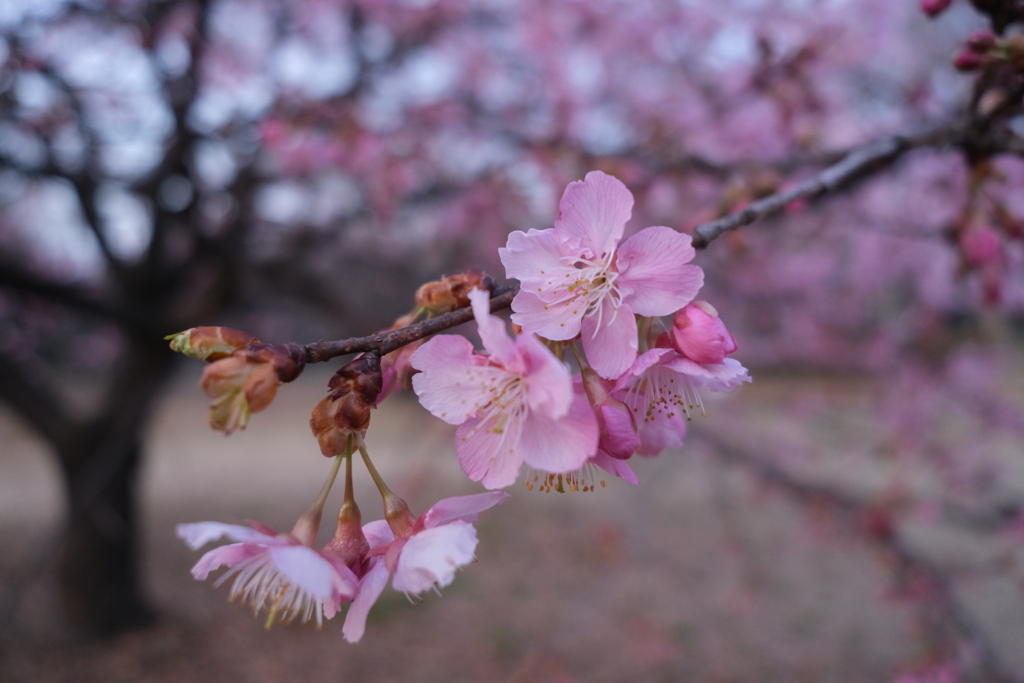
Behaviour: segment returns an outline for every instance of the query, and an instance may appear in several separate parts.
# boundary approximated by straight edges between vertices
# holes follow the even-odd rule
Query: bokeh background
[[[884,0],[404,0],[8,1],[0,9],[0,575],[0,679],[13,681],[348,680],[548,681],[701,680],[916,681],[1019,680],[1023,677],[1024,403],[1024,162],[1021,74],[1012,46],[967,72],[951,66],[971,32],[991,26],[1017,36],[1020,3],[957,1],[931,19],[916,2]],[[440,597],[412,606],[397,592],[376,605],[363,643],[344,644],[338,624],[271,628],[187,574],[196,557],[173,536],[175,522],[256,519],[286,529],[314,496],[328,467],[306,425],[334,367],[311,367],[244,431],[227,438],[208,429],[197,361],[174,358],[161,337],[199,324],[229,324],[271,342],[337,339],[385,328],[410,308],[418,284],[472,266],[505,276],[496,255],[511,230],[551,227],[564,185],[598,168],[622,178],[637,198],[627,233],[655,224],[688,231],[821,170],[864,143],[892,134],[917,135],[909,150],[831,195],[792,204],[781,215],[722,237],[698,255],[710,300],[735,336],[755,382],[709,403],[682,450],[636,464],[640,487],[613,480],[593,493],[559,495],[522,491],[481,520],[478,560]],[[377,411],[367,440],[386,477],[418,512],[441,497],[476,492],[454,460],[451,428],[428,417],[408,394],[389,398]],[[367,481],[358,494],[366,519],[378,516]]]

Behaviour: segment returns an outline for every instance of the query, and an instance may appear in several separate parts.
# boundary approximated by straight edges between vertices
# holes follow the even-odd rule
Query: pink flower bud
[[[598,449],[614,458],[622,460],[630,458],[641,445],[632,415],[628,407],[621,401],[612,397],[608,386],[611,382],[604,380],[591,368],[585,367],[582,372],[583,387],[596,416],[599,428],[599,440]]]
[[[985,54],[995,46],[997,41],[996,35],[990,31],[984,30],[976,30],[967,38],[967,46],[973,52],[980,54]]]
[[[953,61],[953,66],[960,71],[973,71],[984,67],[988,60],[985,56],[977,53],[969,49],[965,49],[956,56]]]
[[[671,335],[674,348],[682,355],[698,363],[710,365],[722,363],[727,356],[737,350],[736,340],[729,333],[713,307],[705,301],[695,301],[675,313]]]
[[[965,257],[972,266],[979,267],[998,263],[1002,260],[1003,252],[1002,244],[996,231],[988,225],[976,225],[968,228],[960,233],[960,246]]]
[[[951,4],[953,0],[922,0],[920,4],[921,10],[929,16],[933,17],[937,16],[946,10]]]

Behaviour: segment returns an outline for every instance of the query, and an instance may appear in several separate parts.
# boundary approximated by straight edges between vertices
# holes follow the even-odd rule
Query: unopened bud
[[[983,67],[987,64],[988,60],[985,56],[973,51],[969,49],[966,49],[957,54],[953,61],[953,66],[960,71],[972,71],[977,70]]]
[[[922,0],[920,4],[921,10],[929,16],[933,17],[937,16],[946,10],[951,4],[953,0]]]
[[[466,307],[470,303],[468,298],[469,292],[476,288],[492,292],[497,285],[493,278],[482,271],[476,270],[471,270],[466,272],[444,277],[440,280],[427,283],[421,286],[415,295],[417,305],[436,313],[442,313]]]
[[[584,390],[592,407],[599,426],[599,449],[614,459],[628,459],[640,448],[641,444],[636,432],[636,426],[631,412],[626,404],[612,396],[609,390],[610,382],[603,379],[590,367],[583,367],[582,372],[582,379]]]
[[[244,332],[227,327],[205,326],[199,326],[176,334],[168,335],[165,339],[170,341],[171,349],[193,358],[210,362],[226,358],[239,349],[255,343],[259,343],[259,340]]]
[[[289,382],[298,377],[304,367],[304,358],[299,347],[293,344],[269,345],[256,343],[238,350],[230,356],[214,362],[204,371],[201,381],[203,390],[215,400],[211,403],[210,422],[212,427],[228,434],[246,427],[251,414],[264,410],[275,398],[278,386],[283,382]]]
[[[969,49],[974,52],[980,54],[985,54],[995,46],[997,41],[996,35],[990,31],[984,30],[976,30],[968,38],[966,42]]]
[[[370,411],[374,406],[383,386],[380,358],[376,355],[366,354],[350,362],[333,375],[328,385],[330,390],[327,396],[318,403],[311,415],[310,426],[320,445],[322,453],[328,458],[344,452],[350,434],[357,433],[364,436],[370,421]]]
[[[737,350],[736,342],[719,317],[717,312],[709,303],[702,301],[694,301],[675,313],[671,335],[674,347],[682,355],[698,363],[705,364],[721,364],[727,356]]]
[[[412,377],[419,371],[412,367],[410,360],[413,353],[428,340],[420,339],[385,355],[381,360],[382,382],[382,389],[376,401],[378,405],[389,395],[397,389],[412,389]]]
[[[960,233],[960,246],[964,256],[970,265],[979,268],[991,264],[1001,263],[1003,258],[1003,247],[997,231],[989,225],[973,225]]]

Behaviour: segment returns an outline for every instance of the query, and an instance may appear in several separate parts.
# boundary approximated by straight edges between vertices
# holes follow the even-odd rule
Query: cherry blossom
[[[353,599],[358,588],[358,579],[350,569],[302,543],[293,534],[279,534],[259,523],[251,522],[249,527],[212,522],[178,524],[177,534],[193,550],[224,536],[236,542],[207,551],[191,570],[193,577],[204,581],[211,572],[224,565],[229,568],[213,585],[218,586],[234,576],[229,598],[239,598],[252,607],[255,614],[268,609],[268,626],[276,618],[284,622],[298,619],[303,622],[315,619],[318,626],[335,615],[342,602]]]
[[[473,481],[481,481],[488,488],[501,488],[514,483],[522,464],[554,474],[578,470],[596,451],[599,427],[584,395],[574,392],[570,370],[531,334],[523,334],[513,341],[501,320],[489,314],[489,295],[477,289],[469,295],[481,338],[489,356],[474,352],[472,344],[462,336],[446,335],[433,338],[414,353],[410,364],[421,373],[413,376],[413,387],[423,406],[440,419],[459,426],[456,435],[456,449],[462,469]]]
[[[689,236],[663,226],[645,228],[618,246],[633,207],[633,196],[618,178],[594,170],[567,187],[559,205],[560,212],[553,229],[511,232],[506,247],[498,250],[508,276],[520,280],[523,287],[514,300],[512,320],[528,332],[553,340],[568,340],[580,335],[588,360],[599,375],[613,380],[626,371],[637,356],[638,338],[634,315],[653,316],[669,315],[691,301],[703,283],[703,272],[698,266],[686,265],[696,255]]]
[[[736,360],[727,357],[721,364],[701,364],[683,356],[669,346],[667,335],[661,335],[659,346],[640,355],[629,370],[617,381],[615,395],[630,407],[637,425],[637,431],[641,444],[638,454],[646,456],[655,456],[666,448],[676,448],[681,446],[690,412],[704,406],[696,389],[704,386],[713,391],[730,391],[741,383],[751,381],[746,369]]]
[[[360,580],[358,591],[346,616],[342,634],[348,642],[357,642],[362,637],[368,612],[379,597],[391,575],[393,589],[408,594],[419,594],[437,586],[444,587],[451,583],[458,568],[472,562],[478,541],[473,525],[482,511],[505,502],[510,496],[501,491],[442,499],[416,520],[405,510],[406,520],[394,521],[377,520],[364,526],[363,532],[371,548],[369,554],[369,568]]]

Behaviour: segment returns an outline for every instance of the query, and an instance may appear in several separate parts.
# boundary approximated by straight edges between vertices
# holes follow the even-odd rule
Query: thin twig
[[[778,192],[753,202],[744,208],[727,216],[698,226],[693,232],[693,243],[695,248],[701,249],[726,232],[751,224],[764,217],[782,210],[795,200],[818,196],[835,190],[869,173],[890,165],[904,153],[914,148],[955,143],[962,134],[963,124],[948,124],[916,135],[894,135],[874,141],[852,151],[839,162],[813,175],[789,189]]]
[[[302,346],[306,362],[311,363],[323,362],[343,355],[377,350],[382,356],[415,341],[467,322],[473,319],[473,311],[469,308],[463,308],[402,328],[376,333],[368,336],[351,338],[337,341],[321,341]],[[497,288],[490,302],[492,312],[510,307],[513,298],[519,290],[518,284]]]

